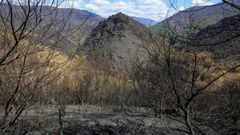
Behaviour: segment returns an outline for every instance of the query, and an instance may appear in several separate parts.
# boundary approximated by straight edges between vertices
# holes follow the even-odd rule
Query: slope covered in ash
[[[214,53],[216,58],[220,59],[224,58],[228,58],[238,60],[240,60],[239,51],[240,53],[240,15],[236,15],[228,18],[226,18],[213,25],[211,25],[203,29],[195,36],[194,43],[196,48],[201,51],[209,51]]]
[[[151,52],[152,54],[151,43],[151,37],[149,32],[147,28],[130,17],[125,15],[121,13],[118,13],[99,23],[99,25],[95,28],[87,39],[83,46],[79,50],[80,52],[86,54],[88,58],[93,60],[96,66],[102,69],[106,69],[112,71],[117,71],[128,72],[132,70],[133,66],[140,64],[146,64],[149,59]]]

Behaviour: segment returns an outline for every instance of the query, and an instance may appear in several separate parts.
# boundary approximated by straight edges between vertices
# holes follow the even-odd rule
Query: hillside
[[[213,25],[211,25],[203,29],[198,33],[195,36],[194,42],[195,46],[198,50],[205,51],[209,51],[215,54],[215,59],[226,59],[223,61],[236,60],[240,60],[239,51],[240,53],[240,44],[239,46],[240,38],[240,15],[236,15],[236,16],[229,17],[224,19]]]
[[[48,6],[44,6],[42,7],[43,11],[41,14],[46,16],[48,18],[44,18],[44,25],[47,25],[51,23],[56,23],[58,26],[63,27],[64,25],[64,29],[61,34],[64,35],[68,34],[68,39],[65,40],[58,44],[55,48],[56,49],[65,53],[69,55],[70,54],[74,53],[74,50],[83,43],[85,39],[98,24],[98,23],[104,19],[104,18],[96,14],[92,13],[88,11],[76,9],[68,8],[58,8],[55,10],[51,9],[53,8]],[[13,25],[19,25],[17,19],[22,18],[20,17],[24,15],[22,12],[21,6],[17,5],[13,5],[13,13],[19,16],[14,18],[17,20],[14,20],[15,24]],[[9,8],[7,4],[2,4],[1,3],[0,8],[1,15],[3,15],[7,16]],[[46,15],[52,10],[52,15]],[[48,46],[48,41],[46,41],[46,46]],[[38,35],[40,33],[34,33]]]
[[[73,36],[71,40],[74,44],[79,45],[81,45],[84,41],[85,39],[98,24],[100,21],[104,20],[104,18],[96,14],[92,13],[88,11],[76,9],[69,9],[65,8],[67,9],[58,9],[64,14],[65,14],[69,12],[72,12],[70,17],[69,18],[69,25],[71,25],[71,33],[73,33]]]
[[[149,59],[149,54],[152,53],[151,51],[149,40],[150,42],[150,37],[148,29],[143,25],[139,23],[133,19],[121,13],[118,13],[99,23],[99,25],[92,32],[84,44],[79,50],[79,53],[87,54],[88,58],[92,59],[97,67],[114,71],[122,71],[124,72],[131,71],[132,67],[137,65],[135,64],[146,63]]]
[[[179,36],[184,36],[184,37],[188,36],[188,34],[197,32],[201,29],[209,25],[215,24],[216,23],[224,18],[232,16],[237,14],[240,12],[228,5],[223,3],[213,5],[209,6],[197,6],[189,8],[183,11],[179,12],[159,23],[151,27],[151,31],[156,34],[167,34],[164,32],[168,32],[172,33],[173,32]],[[236,4],[240,4],[240,1],[235,1]]]

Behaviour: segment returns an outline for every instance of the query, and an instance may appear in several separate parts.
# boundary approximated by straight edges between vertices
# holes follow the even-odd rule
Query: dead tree
[[[204,93],[204,92],[208,91],[210,87],[220,79],[230,73],[239,69],[240,64],[236,64],[230,67],[226,70],[222,70],[222,73],[215,76],[211,78],[201,78],[204,73],[199,72],[199,67],[203,65],[201,56],[199,51],[193,48],[196,40],[192,40],[192,36],[184,37],[179,36],[173,28],[169,22],[167,22],[165,27],[169,33],[167,35],[166,40],[169,44],[160,44],[156,42],[154,44],[156,51],[158,51],[165,63],[167,67],[168,76],[171,84],[171,88],[174,93],[175,97],[175,103],[177,107],[181,110],[183,118],[187,128],[187,132],[192,135],[197,134],[204,134],[204,133],[193,118],[193,107],[198,101],[199,103],[198,97]],[[173,56],[174,45],[177,43],[186,47],[182,50],[177,53],[183,52],[183,55],[187,55],[187,57],[183,57],[183,60],[182,60]],[[238,8],[238,6],[234,4],[227,1],[222,1],[225,3],[235,8]],[[205,84],[198,85],[200,81],[204,81],[201,79],[204,79]],[[189,28],[197,29],[194,24]],[[213,67],[216,65],[210,64],[209,67]],[[209,46],[209,44],[205,44],[205,46]],[[192,20],[194,20],[190,17],[189,20]],[[216,42],[216,45],[221,43]],[[190,12],[196,12],[194,11],[187,11]],[[166,36],[165,34],[160,36]],[[190,26],[192,22],[190,21]],[[226,43],[229,41],[225,41]],[[203,40],[205,39],[200,39]]]
[[[4,111],[4,115],[0,122],[0,134],[13,134],[16,130],[16,125],[23,111],[31,105],[37,98],[36,92],[42,90],[47,85],[60,76],[64,70],[65,61],[58,63],[54,63],[52,60],[59,55],[55,50],[47,49],[48,48],[53,48],[57,45],[69,35],[67,31],[67,18],[71,12],[63,15],[57,10],[61,2],[53,0],[49,1],[41,0],[32,1],[32,0],[21,1],[1,0],[0,3],[0,56],[0,77],[1,83],[0,87],[1,93],[1,102],[1,107]]]

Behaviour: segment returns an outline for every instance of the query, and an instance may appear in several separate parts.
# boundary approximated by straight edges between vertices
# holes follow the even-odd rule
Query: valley
[[[94,13],[86,10],[69,7],[65,8],[59,3],[40,0],[36,3],[30,0],[14,2],[6,0],[0,3],[0,135],[7,135],[238,135],[240,131],[240,17],[239,0],[222,1],[209,5],[191,5],[181,11],[177,10],[169,16],[157,22],[152,16],[136,17],[141,15],[127,13],[122,9],[106,17],[103,12]],[[169,8],[176,9],[177,3],[170,3]],[[99,1],[95,1],[96,6],[102,6]],[[111,1],[105,1],[106,5]]]

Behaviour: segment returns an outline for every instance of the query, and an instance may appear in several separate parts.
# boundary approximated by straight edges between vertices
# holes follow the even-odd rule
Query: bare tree
[[[1,75],[0,77],[1,83],[0,88],[2,96],[1,97],[1,107],[4,111],[3,117],[0,122],[0,134],[14,134],[16,131],[18,121],[21,114],[27,108],[36,100],[36,93],[43,90],[46,85],[60,76],[64,70],[65,65],[67,61],[55,62],[54,58],[58,57],[59,53],[54,50],[46,49],[49,48],[53,48],[68,36],[69,32],[64,32],[67,28],[67,14],[63,15],[60,14],[57,9],[62,2],[53,0],[49,1],[41,0],[34,1],[30,0],[22,1],[16,1],[4,0],[0,2],[0,35],[1,39],[0,50],[1,51],[0,58],[0,71]],[[25,134],[27,131],[19,132],[16,134]]]
[[[194,106],[200,102],[199,97],[210,89],[212,89],[212,86],[230,73],[238,71],[240,64],[238,63],[233,65],[227,69],[219,68],[214,63],[208,63],[202,55],[203,54],[194,47],[200,45],[193,37],[194,33],[190,32],[187,37],[179,35],[173,28],[170,22],[166,22],[166,31],[171,32],[166,35],[163,35],[168,43],[169,44],[160,44],[155,41],[154,47],[159,53],[167,68],[168,76],[172,91],[174,92],[175,98],[175,103],[182,113],[183,118],[187,128],[187,132],[192,135],[197,134],[204,134],[198,122],[194,120]],[[194,19],[189,16],[190,23],[189,27],[192,29],[198,29],[195,24],[191,25]],[[178,44],[186,47],[182,50],[177,50],[177,56],[175,53],[175,48]],[[217,69],[217,70],[205,73],[201,71],[201,67],[204,67],[206,69]],[[237,5],[228,1],[222,1],[225,3],[237,9],[238,7]],[[216,41],[215,45],[218,45],[222,43],[222,41]],[[212,45],[207,43],[203,46],[210,46]],[[223,42],[228,44],[229,39]],[[193,13],[197,11],[185,11]],[[203,40],[207,37],[196,40]],[[175,9],[173,1],[172,5]],[[239,37],[231,37],[234,38],[240,38]],[[215,75],[210,75],[214,73],[215,71]],[[217,35],[218,33],[214,33]]]

